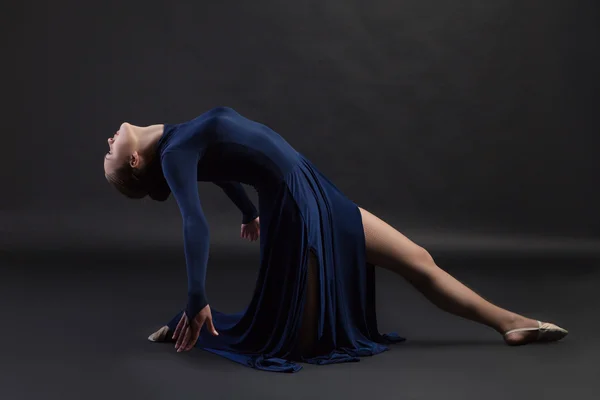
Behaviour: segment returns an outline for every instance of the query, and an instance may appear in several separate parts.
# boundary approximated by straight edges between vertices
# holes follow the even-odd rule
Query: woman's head
[[[112,137],[108,138],[109,152],[105,155],[104,164],[105,178],[121,193],[130,198],[139,199],[148,195],[155,200],[165,201],[170,193],[156,156],[156,145],[163,132],[163,125],[154,125],[146,127],[140,127],[127,123],[123,123],[120,128]]]

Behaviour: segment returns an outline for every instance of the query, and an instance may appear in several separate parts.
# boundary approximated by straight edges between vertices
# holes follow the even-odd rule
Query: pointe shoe
[[[148,338],[148,340],[155,342],[162,342],[167,340],[167,334],[169,330],[168,326],[163,326],[157,331],[151,334]]]
[[[538,320],[538,327],[524,328],[519,328],[510,330],[504,333],[505,341],[508,335],[517,332],[533,331],[537,331],[537,337],[532,340],[527,340],[523,342],[511,343],[507,340],[507,343],[511,345],[518,345],[525,344],[533,342],[550,342],[557,341],[565,337],[568,333],[568,331],[554,324],[547,322],[543,323]]]

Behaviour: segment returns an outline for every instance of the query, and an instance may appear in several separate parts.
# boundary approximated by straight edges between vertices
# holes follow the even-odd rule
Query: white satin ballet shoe
[[[514,333],[518,332],[533,331],[537,331],[537,337],[533,340],[529,340],[522,342],[511,343],[507,340],[508,344],[514,345],[525,344],[533,342],[550,342],[557,341],[565,337],[568,333],[568,331],[554,324],[547,322],[543,323],[538,320],[538,327],[524,328],[519,328],[510,330],[504,333],[504,338],[506,339],[508,335]]]
[[[159,342],[166,341],[167,339],[167,334],[169,330],[168,326],[163,326],[157,331],[151,334],[148,338],[148,340],[155,342]]]

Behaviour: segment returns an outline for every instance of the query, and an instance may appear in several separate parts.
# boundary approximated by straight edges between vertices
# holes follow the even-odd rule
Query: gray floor
[[[307,365],[297,374],[278,374],[254,370],[200,350],[178,355],[170,344],[147,342],[147,335],[166,322],[185,302],[185,272],[182,255],[83,254],[3,254],[0,280],[2,332],[0,399],[110,399],[123,398],[166,399],[305,399],[364,399],[387,398],[412,399],[596,399],[600,390],[598,359],[600,355],[598,308],[598,287],[600,283],[600,262],[567,260],[524,260],[496,259],[465,260],[437,257],[439,264],[485,297],[497,304],[532,317],[556,322],[572,333],[561,343],[513,348],[505,345],[493,330],[439,311],[399,277],[382,270],[378,271],[378,317],[381,331],[396,331],[410,340],[394,346],[388,352],[353,363],[325,366]],[[256,253],[245,256],[216,252],[211,255],[208,291],[213,307],[226,311],[238,311],[249,299],[256,273]]]

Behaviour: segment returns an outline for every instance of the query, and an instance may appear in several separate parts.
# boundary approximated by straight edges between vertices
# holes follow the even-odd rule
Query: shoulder
[[[187,124],[202,121],[207,121],[221,117],[231,115],[237,115],[238,113],[232,107],[226,106],[217,106],[203,112],[194,118],[187,122],[189,123]]]
[[[213,132],[220,122],[230,119],[238,117],[240,114],[232,108],[227,106],[219,106],[211,109],[182,124],[178,128],[178,134],[176,135],[179,141],[194,140],[200,133],[208,139],[210,136],[210,132]]]
[[[231,107],[227,106],[219,106],[211,109],[205,113],[198,117],[206,120],[213,125],[217,124],[222,121],[230,119],[239,117],[241,115]]]
[[[190,148],[171,148],[161,154],[160,161],[164,174],[169,171],[177,170],[181,171],[181,167],[186,166],[184,167],[190,166],[197,162],[199,158],[199,154],[197,150]]]
[[[187,147],[181,146],[179,147],[173,147],[166,150],[161,154],[161,163],[183,160],[196,157],[199,153],[198,150],[193,147]]]
[[[234,113],[232,114],[237,114],[237,113],[232,107],[226,106],[218,106],[209,110],[207,113],[210,114],[218,116],[218,115],[229,114]]]

